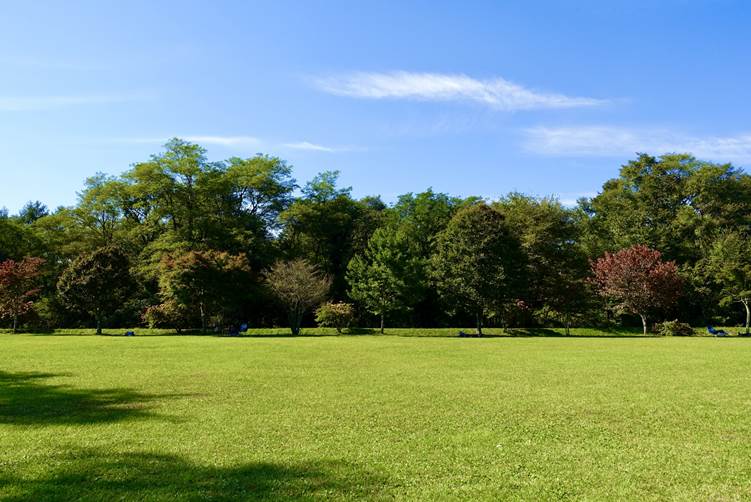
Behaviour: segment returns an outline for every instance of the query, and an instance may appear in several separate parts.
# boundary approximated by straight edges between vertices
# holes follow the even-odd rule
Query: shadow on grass
[[[12,333],[8,331],[0,332],[0,335],[8,335],[12,336],[19,335],[28,335],[42,337],[46,336],[59,337],[111,337],[130,338],[124,333],[131,330],[124,329],[116,331],[104,331],[98,335],[93,332],[62,332],[55,330],[46,330],[20,331],[17,333]],[[175,332],[139,334],[139,330],[137,328],[134,335],[140,338],[151,337],[169,337],[192,336],[205,336],[207,337],[228,336],[212,332],[203,332],[199,330],[186,330],[179,333]]]
[[[80,450],[55,459],[50,464],[58,467],[49,470],[39,479],[0,473],[0,497],[6,501],[75,500],[165,500],[192,501],[205,500],[218,501],[255,500],[319,500],[335,498],[360,499],[377,497],[387,484],[384,477],[340,461],[319,461],[301,464],[254,463],[228,468],[195,464],[177,456],[144,452],[126,453],[106,453],[96,450]]]
[[[615,330],[608,328],[598,328],[597,331],[605,334],[587,334],[573,333],[569,335],[549,328],[509,328],[505,336],[514,337],[550,337],[573,338],[665,338],[655,334],[649,334],[645,335],[640,332],[635,332]]]
[[[387,328],[385,334],[381,334],[378,328],[349,328],[340,333],[333,332],[313,333],[303,330],[299,335],[294,335],[290,332],[267,332],[257,331],[250,333],[226,333],[204,332],[197,330],[186,330],[179,333],[140,333],[136,330],[136,338],[169,337],[246,338],[315,338],[361,336],[386,336],[410,338],[460,338],[457,330],[442,328],[432,332],[430,328],[416,329],[406,332]],[[504,333],[484,333],[482,337],[470,336],[466,338],[495,338],[528,337],[581,338],[665,338],[652,332],[644,336],[638,329],[629,330],[608,328],[606,327],[587,330],[598,334],[581,333],[581,329],[577,329],[567,336],[561,329],[541,328],[508,328]],[[124,332],[105,332],[100,335],[89,333],[31,332],[26,334],[36,336],[82,336],[89,337],[96,336],[125,338]],[[698,333],[694,337],[707,336]],[[467,333],[474,333],[471,329]]]
[[[45,383],[46,379],[66,375],[33,372],[15,373],[0,371],[0,424],[32,425],[89,424],[119,421],[154,416],[151,410],[153,401],[175,396],[145,394],[126,389],[79,389],[66,385]]]

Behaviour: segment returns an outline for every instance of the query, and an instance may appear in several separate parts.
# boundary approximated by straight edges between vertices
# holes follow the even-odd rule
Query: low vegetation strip
[[[644,336],[640,327],[615,327],[610,329],[596,328],[571,328],[568,335],[564,328],[483,328],[483,337],[617,337],[625,337]],[[224,333],[202,332],[200,328],[177,331],[173,329],[147,328],[136,328],[108,329],[103,332],[103,336],[123,336],[130,331],[136,336],[229,336]],[[460,333],[475,334],[474,328],[385,328],[383,335],[388,336],[433,337],[456,337]],[[299,336],[349,336],[372,335],[382,336],[378,328],[345,328],[340,332],[335,328],[308,327],[301,329]],[[289,328],[249,328],[245,332],[232,336],[248,337],[271,336],[284,336],[292,338]],[[70,328],[25,333],[34,335],[89,336],[96,335],[96,328]],[[723,330],[730,336],[736,336],[743,333],[744,327],[717,327],[718,330]],[[705,327],[693,327],[693,336],[712,336]],[[13,334],[13,329],[0,329],[0,334]],[[650,332],[646,336],[659,336],[659,333]]]
[[[147,336],[126,337],[3,335],[0,369],[0,500],[128,500],[377,499],[430,500],[450,498],[488,499],[733,500],[751,497],[749,398],[751,343],[743,338],[613,337],[603,331],[600,336],[492,338],[480,339],[398,336],[253,337]]]

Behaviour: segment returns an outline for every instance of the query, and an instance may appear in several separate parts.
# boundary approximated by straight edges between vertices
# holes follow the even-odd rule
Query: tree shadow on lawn
[[[640,332],[636,333],[619,331],[608,328],[599,328],[596,330],[606,334],[599,335],[585,334],[573,334],[567,335],[550,328],[509,328],[506,335],[498,335],[509,337],[549,337],[572,338],[665,338],[655,334],[644,335]]]
[[[122,388],[102,389],[77,389],[68,385],[44,383],[45,379],[68,375],[32,372],[15,373],[0,371],[0,424],[37,425],[94,424],[155,416],[151,410],[153,401],[171,397],[181,397],[176,395],[160,395],[146,394]]]
[[[158,338],[163,337],[178,338],[183,337],[188,338],[192,337],[211,338],[269,339],[274,338],[284,338],[288,339],[299,338],[320,338],[343,337],[351,337],[375,335],[381,335],[376,329],[363,328],[365,329],[354,329],[349,332],[344,332],[340,334],[334,333],[307,333],[303,332],[297,335],[290,333],[257,333],[225,334],[209,332],[205,333],[197,332],[187,332],[179,333],[137,335],[133,337],[128,337],[122,334],[110,333],[102,333],[101,335],[87,334],[76,334],[42,333],[37,332],[31,333],[20,333],[26,335],[42,337],[48,336],[53,337],[96,337],[119,338]],[[444,335],[430,336],[431,337],[438,337]],[[407,336],[405,335],[391,335],[394,336]]]
[[[204,500],[219,501],[258,500],[320,500],[334,498],[360,499],[377,497],[388,485],[385,477],[341,461],[326,460],[307,463],[284,464],[254,463],[228,468],[196,464],[177,456],[144,452],[112,453],[95,450],[80,450],[55,459],[51,464],[59,467],[49,470],[40,478],[15,477],[0,473],[0,498],[6,501],[20,502],[46,500],[165,500],[192,501]]]
[[[295,335],[290,332],[279,333],[277,332],[270,332],[266,333],[260,332],[232,334],[213,334],[211,335],[226,338],[247,338],[251,339],[256,338],[308,338],[347,337],[373,335],[380,335],[380,331],[376,328],[343,328],[341,333],[334,332],[316,333],[306,332],[306,328],[302,328],[301,332]]]

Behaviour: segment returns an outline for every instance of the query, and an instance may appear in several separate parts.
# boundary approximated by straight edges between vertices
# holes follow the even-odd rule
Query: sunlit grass
[[[511,499],[741,499],[751,497],[751,410],[750,339],[626,337],[502,337],[482,339],[404,336],[238,337],[176,336],[125,337],[0,335],[0,500],[231,500],[275,498]]]

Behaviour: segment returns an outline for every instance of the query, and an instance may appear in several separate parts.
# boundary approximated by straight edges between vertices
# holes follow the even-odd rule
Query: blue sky
[[[380,194],[390,202],[397,194],[429,188],[454,194],[496,197],[513,190],[539,195],[555,194],[567,202],[595,193],[636,152],[691,151],[703,159],[751,165],[751,3],[731,0],[599,1],[392,1],[84,2],[0,1],[0,205],[14,212],[32,198],[52,206],[73,204],[84,179],[98,171],[117,174],[159,150],[166,137],[181,136],[207,146],[211,160],[266,152],[289,160],[301,184],[323,169],[339,169],[343,185],[352,185],[356,196]]]

